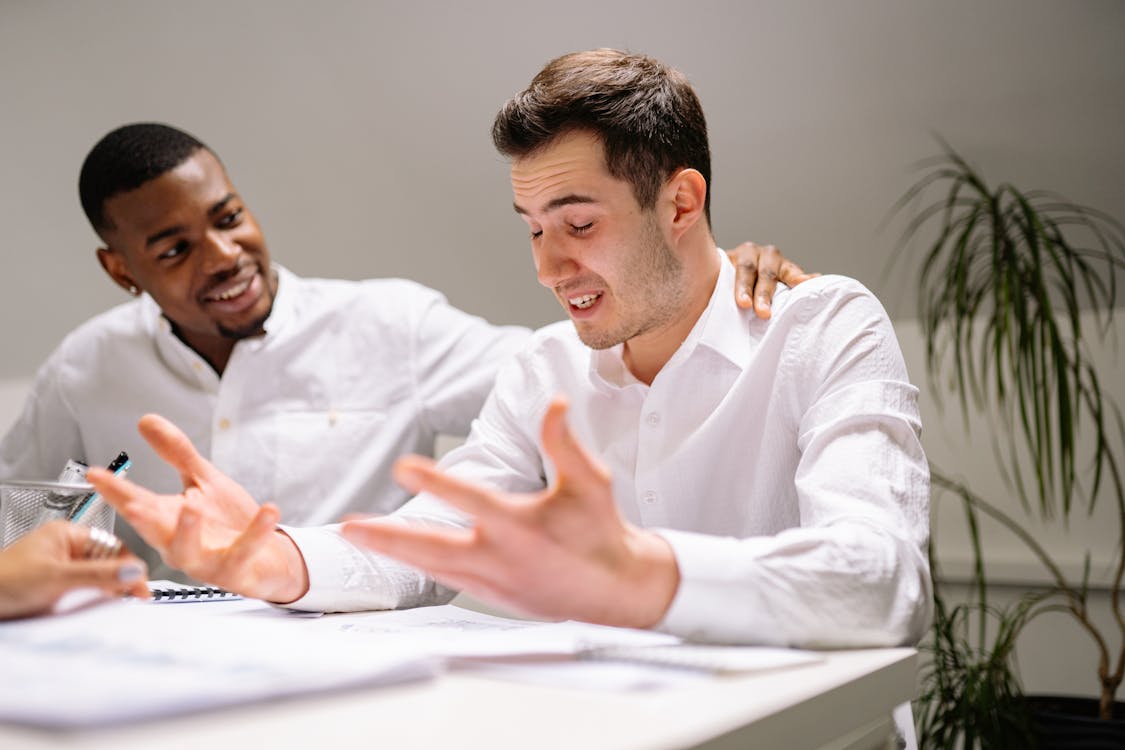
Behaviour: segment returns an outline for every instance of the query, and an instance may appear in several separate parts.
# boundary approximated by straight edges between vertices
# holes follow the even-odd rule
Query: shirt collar
[[[735,269],[721,249],[715,248],[721,257],[720,272],[708,304],[681,345],[661,371],[674,367],[690,358],[699,346],[705,347],[714,351],[740,369],[745,368],[750,356],[750,322],[753,312],[743,310],[737,306],[734,295]],[[591,351],[589,372],[593,383],[620,388],[642,383],[632,375],[623,362],[623,343],[608,349]]]
[[[265,339],[271,335],[276,336],[294,317],[296,304],[294,288],[298,281],[296,276],[285,268],[277,264],[271,264],[271,268],[278,274],[278,285],[270,315],[262,326],[266,332]]]
[[[149,295],[145,294],[139,298],[143,318],[147,321],[160,356],[167,365],[185,377],[196,381],[208,388],[217,388],[218,377],[203,358],[186,345],[173,333],[171,323],[163,314],[158,304]],[[258,348],[275,339],[296,313],[295,287],[299,280],[295,275],[280,265],[271,264],[278,277],[278,285],[270,315],[263,325],[265,335],[240,341],[237,346],[249,345],[253,348]]]
[[[721,256],[720,274],[708,306],[681,349],[685,349],[687,344],[698,333],[698,345],[711,349],[741,369],[749,363],[751,352],[751,327],[756,319],[753,311],[739,308],[735,300],[735,287],[736,275],[735,268],[722,249],[717,249]]]

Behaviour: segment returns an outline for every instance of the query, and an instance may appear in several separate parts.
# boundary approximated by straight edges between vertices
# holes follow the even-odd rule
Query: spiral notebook
[[[196,602],[222,600],[240,600],[241,596],[214,586],[200,586],[180,583],[168,580],[149,580],[148,585],[153,601],[162,603],[185,602]]]

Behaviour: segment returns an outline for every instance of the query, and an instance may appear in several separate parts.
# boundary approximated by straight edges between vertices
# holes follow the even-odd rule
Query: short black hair
[[[704,214],[710,219],[711,167],[706,121],[700,101],[684,74],[650,56],[609,49],[598,49],[564,55],[549,62],[525,90],[506,102],[495,118],[492,130],[493,144],[502,155],[516,159],[529,156],[571,131],[587,130],[601,138],[608,174],[630,183],[641,208],[653,207],[662,184],[679,168],[697,169],[708,185]]]
[[[202,141],[177,128],[162,123],[135,123],[122,126],[106,134],[89,152],[82,165],[79,178],[79,195],[84,212],[97,233],[112,227],[104,212],[105,202],[115,195],[132,190],[174,169],[200,149],[205,149],[214,154]]]

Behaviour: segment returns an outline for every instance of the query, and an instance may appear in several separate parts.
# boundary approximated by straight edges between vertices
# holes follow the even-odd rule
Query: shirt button
[[[657,493],[653,491],[646,491],[643,496],[643,500],[645,503],[650,505],[655,503],[657,499]]]
[[[657,412],[650,412],[647,416],[647,421],[649,425],[654,426],[658,425],[660,422],[660,414]]]
[[[334,410],[330,410],[327,416],[328,424],[331,426],[335,426],[338,420],[338,413]]]
[[[218,421],[218,426],[220,430],[227,430],[230,426],[230,422],[228,418],[223,418]]]

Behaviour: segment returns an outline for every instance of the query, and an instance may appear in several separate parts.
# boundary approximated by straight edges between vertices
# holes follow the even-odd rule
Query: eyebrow
[[[591,204],[596,202],[593,197],[573,194],[556,198],[548,202],[543,209],[544,213],[549,213],[559,208],[570,205],[581,204]],[[528,215],[529,212],[517,203],[513,203],[513,208],[517,214],[524,215]]]
[[[163,229],[147,237],[145,241],[145,246],[150,247],[168,237],[184,231],[184,225],[175,225],[170,227]],[[236,197],[233,193],[228,193],[222,198],[214,203],[208,210],[208,217],[213,216],[223,210],[228,203]]]

